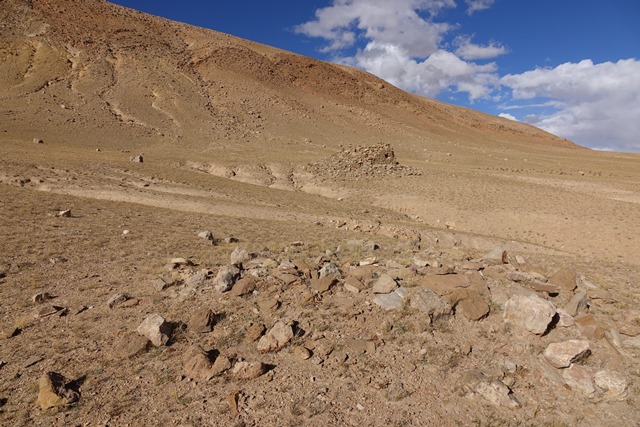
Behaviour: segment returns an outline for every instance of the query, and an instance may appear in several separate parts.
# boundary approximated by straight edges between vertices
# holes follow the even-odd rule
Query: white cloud
[[[472,100],[487,96],[498,83],[497,68],[494,63],[480,65],[464,59],[488,59],[503,53],[504,48],[496,44],[485,46],[473,44],[469,38],[461,39],[459,55],[443,50],[442,43],[444,36],[456,27],[448,23],[434,21],[439,11],[457,6],[455,0],[396,0],[392,2],[385,0],[333,0],[333,5],[316,10],[315,19],[295,27],[298,33],[325,39],[328,43],[324,48],[325,53],[365,45],[350,56],[338,58],[340,62],[359,67],[376,75],[403,89],[429,96],[434,96],[448,88],[467,93]]]
[[[526,121],[555,134],[591,147],[613,147],[619,150],[630,151],[640,151],[640,74],[640,61],[632,59],[595,64],[590,60],[584,60],[578,63],[566,63],[553,68],[540,68],[520,74],[503,76],[501,84],[511,89],[515,100],[548,98],[555,102],[555,112],[527,116]]]
[[[455,52],[458,56],[466,60],[488,59],[503,55],[508,52],[507,48],[499,43],[493,42],[486,46],[475,44],[471,41],[470,37],[466,37],[462,36],[457,38],[454,43],[458,45],[458,47]]]
[[[468,7],[466,12],[470,15],[476,12],[490,8],[496,0],[464,0]]]
[[[501,113],[497,116],[504,118],[514,121],[518,121],[518,119],[514,116],[508,113]]]

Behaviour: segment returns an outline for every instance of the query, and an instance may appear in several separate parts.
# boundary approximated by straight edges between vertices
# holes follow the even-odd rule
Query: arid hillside
[[[228,35],[143,14],[99,0],[0,0],[0,281],[0,425],[177,425],[181,426],[416,425],[634,425],[639,423],[640,385],[640,159],[638,155],[590,151],[534,127],[409,94],[363,71],[319,61]]]

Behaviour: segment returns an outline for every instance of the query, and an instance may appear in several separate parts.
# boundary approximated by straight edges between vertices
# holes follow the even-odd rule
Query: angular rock
[[[247,330],[245,334],[246,339],[250,341],[256,341],[261,338],[266,331],[266,328],[264,324],[260,323],[255,323],[250,326]]]
[[[225,371],[231,368],[231,364],[228,358],[223,355],[218,355],[213,363],[209,354],[197,346],[193,346],[186,351],[184,359],[185,359],[184,370],[188,377],[195,380],[207,381],[221,374]]]
[[[576,289],[577,285],[577,276],[576,272],[573,268],[569,267],[563,267],[551,276],[548,280],[549,284],[557,285],[563,293],[568,293],[572,292]]]
[[[143,157],[140,155],[136,156],[134,156],[130,158],[130,161],[133,162],[139,163],[143,163]]]
[[[496,379],[492,379],[481,372],[477,370],[466,371],[460,379],[460,385],[462,389],[468,393],[475,395],[480,396],[495,406],[503,406],[513,408],[519,407],[520,404],[512,393],[508,386]]]
[[[78,393],[67,386],[68,380],[61,374],[54,372],[46,372],[39,380],[39,389],[37,403],[43,411],[54,408],[66,407],[78,401],[80,397]]]
[[[582,336],[586,338],[594,340],[598,340],[604,337],[605,330],[600,326],[593,315],[580,315],[574,319],[575,324]]]
[[[192,260],[184,258],[172,258],[170,261],[171,264],[175,264],[181,266],[194,266],[195,264]]]
[[[323,293],[329,290],[337,283],[337,279],[333,276],[326,276],[324,277],[310,280],[310,287],[315,291],[319,293]]]
[[[482,258],[484,262],[490,265],[494,265],[507,264],[508,262],[508,255],[507,251],[501,248],[496,248]]]
[[[566,369],[563,370],[562,374],[566,384],[573,390],[577,391],[585,395],[590,396],[595,393],[594,381],[591,373],[586,369],[579,365],[575,364]]]
[[[470,320],[474,321],[478,321],[484,318],[488,315],[490,311],[490,307],[483,299],[479,297],[472,297],[461,300],[456,306],[456,312],[460,312],[463,316]]]
[[[239,247],[238,247],[231,253],[230,258],[231,264],[236,265],[242,265],[242,264],[247,262],[251,259],[251,255],[250,254],[246,249]]]
[[[233,296],[239,297],[251,294],[256,288],[256,279],[250,276],[246,276],[235,283],[230,293]]]
[[[112,354],[113,358],[118,359],[130,359],[145,353],[149,350],[150,342],[146,337],[136,334],[132,334],[119,338],[114,344]]]
[[[191,317],[188,323],[188,327],[190,331],[197,333],[208,333],[212,331],[215,325],[216,321],[216,315],[211,309],[207,308],[202,308],[195,311]]]
[[[556,313],[556,308],[554,304],[548,301],[534,295],[526,296],[514,295],[505,303],[504,314],[504,321],[516,325],[536,334],[540,335],[546,332]]]
[[[61,211],[55,216],[60,217],[70,218],[72,215],[70,208],[69,210],[65,210]]]
[[[214,237],[212,232],[208,230],[203,231],[199,232],[197,236],[201,239],[212,242],[214,241]]]
[[[267,372],[267,366],[260,362],[254,362],[240,361],[235,364],[232,371],[233,374],[236,378],[244,380],[249,380],[257,378],[261,376]]]
[[[131,298],[129,295],[125,294],[116,294],[109,298],[107,302],[107,304],[108,308],[113,309],[122,304]]]
[[[398,287],[397,283],[390,275],[384,274],[374,283],[372,291],[377,294],[387,294],[392,292]]]
[[[326,263],[319,271],[319,278],[330,277],[339,278],[341,275],[339,269],[334,264],[330,263]]]
[[[429,289],[416,288],[412,288],[409,293],[410,299],[410,307],[417,310],[427,316],[430,324],[439,319],[450,316],[452,312],[452,306],[445,301],[434,292]]]
[[[557,311],[558,318],[558,322],[556,324],[557,327],[570,327],[575,325],[575,322],[573,317],[563,309],[558,308]]]
[[[378,294],[372,301],[377,305],[387,311],[396,310],[400,309],[404,307],[405,300],[407,296],[407,288],[398,288],[393,292],[386,294]]]
[[[36,294],[32,297],[32,301],[37,304],[39,304],[53,298],[54,297],[47,292],[46,292]]]
[[[156,290],[159,291],[163,291],[176,284],[176,281],[172,279],[168,278],[158,278],[153,281],[153,285]]]
[[[197,288],[201,286],[210,276],[209,275],[209,271],[207,270],[202,270],[191,276],[186,280],[185,285],[186,287],[193,288]]]
[[[216,291],[221,292],[227,292],[231,290],[236,281],[240,275],[240,271],[234,264],[229,266],[224,266],[220,268],[214,280],[215,286]]]
[[[293,339],[294,335],[293,329],[291,323],[286,323],[282,321],[278,321],[264,336],[262,336],[258,342],[257,348],[261,352],[277,351],[286,345]]]
[[[603,370],[595,373],[595,382],[598,387],[606,392],[609,398],[625,398],[627,394],[628,383],[625,376],[615,371],[607,370]]]
[[[172,331],[172,327],[170,323],[166,322],[164,318],[158,314],[152,314],[147,317],[140,325],[137,329],[137,332],[141,335],[146,337],[150,340],[152,344],[158,347],[164,345],[169,341]]]
[[[553,366],[560,369],[568,367],[573,363],[589,355],[590,353],[590,349],[589,342],[585,340],[570,340],[565,342],[553,343],[548,345],[544,352],[545,359]]]
[[[304,360],[308,360],[312,356],[312,352],[307,348],[302,346],[298,346],[294,348],[293,353],[297,358]]]
[[[574,317],[578,314],[583,312],[587,310],[589,301],[588,297],[587,292],[581,291],[574,295],[573,297],[569,302],[564,308],[567,313]]]

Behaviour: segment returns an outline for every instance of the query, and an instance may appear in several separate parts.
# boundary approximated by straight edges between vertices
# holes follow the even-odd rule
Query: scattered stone
[[[236,243],[240,240],[234,237],[228,237],[224,239],[224,242],[227,244]]]
[[[369,257],[364,259],[359,262],[359,266],[365,266],[376,265],[378,262],[378,258],[376,257]]]
[[[572,389],[588,396],[594,395],[595,391],[594,382],[591,373],[585,368],[577,364],[573,364],[568,369],[564,369],[562,374],[566,384]]]
[[[315,291],[319,293],[323,293],[329,290],[337,283],[337,279],[333,276],[327,276],[316,279],[310,279],[310,287]]]
[[[149,349],[151,343],[146,337],[136,334],[129,334],[131,335],[124,336],[118,339],[114,344],[112,352],[112,356],[116,359],[130,359],[142,354],[146,353]]]
[[[377,294],[388,294],[394,291],[398,287],[397,283],[390,275],[384,274],[374,283],[373,288],[373,292]]]
[[[68,310],[65,308],[60,306],[50,305],[43,307],[38,310],[36,315],[38,318],[42,318],[50,316],[56,314],[60,314],[60,315],[64,314]]]
[[[380,294],[376,296],[373,300],[373,302],[382,308],[387,311],[396,310],[403,308],[407,294],[406,295],[407,288],[398,288],[393,292],[386,294]]]
[[[276,310],[280,307],[280,302],[277,298],[272,297],[268,298],[260,299],[257,304],[261,312],[265,314],[268,314]]]
[[[628,383],[625,377],[621,374],[617,372],[609,370],[603,370],[595,373],[595,382],[598,387],[606,392],[609,398],[625,398],[627,394]]]
[[[574,319],[575,324],[582,336],[588,339],[594,340],[598,340],[604,337],[605,332],[603,328],[599,326],[594,316],[589,314],[590,315],[580,315]]]
[[[213,242],[214,241],[214,237],[212,232],[208,230],[204,230],[206,231],[202,231],[197,234],[198,238],[202,239],[209,242]]]
[[[245,337],[250,341],[256,341],[260,339],[264,334],[266,332],[266,328],[264,324],[260,323],[255,323],[250,326],[247,330],[245,334]]]
[[[75,403],[79,400],[80,396],[78,393],[67,386],[68,380],[61,374],[54,372],[47,372],[39,379],[39,390],[37,402],[41,409],[46,411],[47,409],[66,407]]]
[[[379,245],[372,241],[365,241],[362,246],[366,250],[372,251],[377,250],[380,248]]]
[[[359,287],[362,286],[361,282],[353,277],[349,277],[344,281],[343,286],[346,291],[356,294],[358,294],[360,291]],[[357,285],[353,283],[356,283],[360,285]]]
[[[237,362],[233,368],[232,372],[235,377],[242,380],[251,380],[257,378],[261,376],[267,372],[267,366],[260,362],[251,362],[241,361]]]
[[[229,266],[224,266],[220,268],[215,279],[214,279],[216,291],[221,292],[227,292],[231,290],[236,281],[240,275],[240,271],[234,264]]]
[[[297,358],[304,360],[308,360],[312,356],[312,352],[310,350],[303,346],[298,346],[294,348],[293,353]]]
[[[512,393],[508,386],[496,379],[492,379],[480,371],[476,370],[472,370],[467,372],[461,377],[460,384],[463,390],[469,394],[482,397],[494,406],[504,406],[514,408],[519,407],[520,404]]]
[[[410,306],[415,309],[426,315],[429,321],[428,324],[451,315],[452,311],[452,306],[445,301],[434,292],[429,289],[416,288],[412,288],[410,294]]]
[[[508,255],[507,251],[501,248],[496,248],[488,254],[482,258],[484,262],[490,265],[494,265],[507,264],[508,262]]]
[[[235,283],[230,293],[233,296],[239,297],[251,294],[256,288],[256,280],[251,276],[246,276]]]
[[[459,312],[465,317],[470,320],[474,321],[478,321],[486,317],[490,312],[490,308],[488,304],[481,298],[478,296],[476,297],[472,297],[466,298],[462,300],[455,305],[456,309],[456,313]]]
[[[44,141],[42,139],[38,138],[33,138],[33,143],[36,144],[44,144]]]
[[[210,276],[210,272],[207,270],[202,270],[191,276],[185,281],[185,286],[189,288],[197,288],[201,286]]]
[[[238,417],[239,413],[238,403],[239,397],[239,392],[237,391],[232,391],[227,397],[227,402],[231,416],[234,419]]]
[[[566,312],[570,315],[574,317],[578,314],[583,312],[587,310],[588,306],[588,301],[589,301],[588,297],[587,292],[581,291],[576,294],[569,302],[564,308]]]
[[[136,330],[139,334],[148,338],[154,346],[159,347],[167,344],[170,338],[172,331],[172,327],[170,323],[166,322],[164,318],[158,314],[152,314],[147,317]]]
[[[374,354],[376,350],[376,346],[374,342],[369,340],[357,339],[350,339],[345,341],[345,345],[347,348],[356,354],[364,354],[362,353]]]
[[[134,156],[130,158],[130,161],[133,162],[139,163],[143,163],[143,157],[140,155],[136,156]]]
[[[551,284],[556,285],[560,288],[562,292],[568,293],[572,292],[576,289],[577,285],[577,277],[576,272],[573,268],[569,267],[563,267],[551,276],[548,281]]]
[[[554,304],[548,301],[534,295],[526,296],[514,295],[505,303],[504,314],[504,321],[526,329],[531,332],[540,335],[546,332],[556,313],[556,308]]]
[[[286,323],[282,321],[278,321],[268,333],[260,338],[257,348],[261,352],[277,351],[286,345],[293,339],[294,335],[293,329],[291,323]]]
[[[575,325],[575,323],[574,319],[568,312],[563,309],[557,309],[558,320],[556,324],[556,327],[570,327]]]
[[[32,301],[37,304],[40,304],[44,302],[53,298],[54,297],[47,292],[46,292],[36,294],[32,297]]]
[[[231,264],[239,266],[248,261],[252,258],[250,253],[245,249],[240,247],[238,247],[231,253],[230,258]]]
[[[516,255],[515,257],[517,264],[521,265],[521,266],[526,264],[526,259],[523,257],[519,255]]]
[[[68,261],[66,257],[59,255],[55,256],[54,256],[49,259],[50,263],[53,264],[64,263]]]
[[[215,325],[216,321],[216,316],[214,312],[210,309],[206,308],[202,308],[195,311],[188,323],[188,329],[196,333],[208,333],[212,331]]]
[[[319,278],[329,277],[338,278],[341,276],[339,269],[334,264],[330,263],[326,263],[319,271]]]
[[[61,211],[55,216],[60,217],[70,218],[72,215],[70,208],[69,210],[65,210]]]
[[[174,264],[180,266],[194,266],[196,265],[192,260],[184,258],[172,258],[170,261],[171,264]]]
[[[0,339],[8,339],[16,336],[22,331],[16,325],[5,330],[3,329],[0,333]]]
[[[40,356],[32,356],[22,363],[23,368],[27,368],[32,366],[44,360],[44,358]]]
[[[114,295],[110,298],[109,299],[107,303],[108,308],[113,309],[127,301],[131,299],[130,295],[124,294],[117,294],[115,295]]]
[[[227,357],[219,354],[213,363],[209,354],[197,346],[192,346],[186,351],[184,359],[185,359],[184,370],[188,377],[195,380],[207,381],[221,374],[231,368],[231,363]]]
[[[565,342],[553,343],[548,345],[544,352],[544,356],[551,365],[559,369],[568,367],[573,363],[578,361],[586,357],[590,354],[589,342],[585,340],[570,340]]]

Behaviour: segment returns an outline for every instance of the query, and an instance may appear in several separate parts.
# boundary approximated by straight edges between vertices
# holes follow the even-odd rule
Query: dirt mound
[[[370,177],[384,177],[389,176],[398,177],[416,175],[421,175],[420,171],[417,169],[401,165],[395,160],[395,154],[393,149],[390,144],[378,144],[371,146],[350,146],[337,153],[319,162],[312,163],[306,166],[306,171],[321,177],[329,177],[339,179],[346,179]]]

